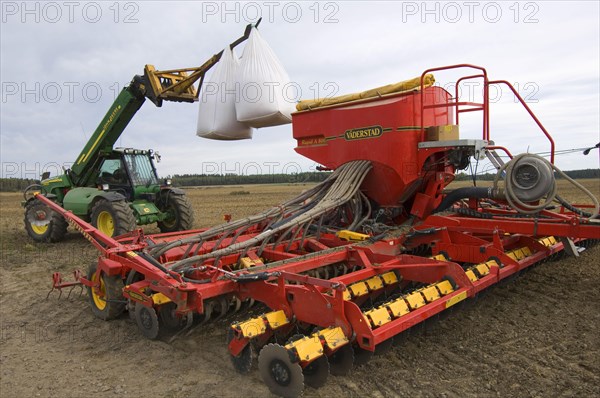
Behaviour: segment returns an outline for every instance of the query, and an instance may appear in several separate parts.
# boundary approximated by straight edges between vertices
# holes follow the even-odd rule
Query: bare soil
[[[240,314],[216,321],[170,343],[145,340],[126,314],[118,320],[105,322],[93,317],[86,294],[78,295],[78,289],[60,299],[55,292],[46,300],[52,272],[61,271],[67,278],[74,267],[84,270],[97,256],[89,243],[71,231],[66,241],[56,244],[35,244],[25,234],[18,194],[0,194],[1,265],[0,270],[0,397],[133,397],[148,396],[169,397],[270,396],[255,369],[245,377],[236,373],[230,363],[225,343],[227,326],[235,319],[245,319],[249,314]],[[309,397],[408,396],[438,397],[501,396],[535,397],[540,396],[600,396],[600,268],[600,246],[584,251],[579,259],[565,258],[540,264],[511,283],[502,284],[450,316],[411,336],[388,352],[353,370],[347,377],[330,377],[325,387],[318,390],[307,388],[304,395]],[[197,213],[197,228],[219,223],[224,212],[236,218],[281,202],[308,187],[275,185],[193,189],[188,191]],[[589,181],[585,184],[598,193],[598,181]],[[229,194],[235,191],[246,191],[250,194]],[[147,232],[157,231],[153,226]]]

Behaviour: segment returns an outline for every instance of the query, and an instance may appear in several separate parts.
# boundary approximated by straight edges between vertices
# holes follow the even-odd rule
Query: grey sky
[[[458,63],[470,63],[486,67],[491,78],[512,81],[556,140],[557,150],[594,146],[599,140],[600,38],[598,2],[358,2],[214,2],[39,2],[3,1],[2,6],[1,47],[1,158],[3,176],[36,178],[44,169],[56,173],[56,166],[72,162],[109,107],[118,91],[148,64],[167,69],[199,65],[242,33],[244,28],[260,12],[264,18],[260,30],[286,68],[292,80],[302,89],[302,99],[330,94],[334,88],[340,95],[418,76],[426,68]],[[219,142],[195,137],[198,104],[167,103],[158,109],[148,100],[125,132],[118,145],[159,150],[163,157],[159,170],[160,174],[223,172],[289,172],[314,169],[314,163],[296,154],[290,125],[259,129],[251,141]],[[515,152],[546,152],[550,146],[506,89],[491,107],[492,139]],[[580,153],[557,156],[556,163],[562,169],[599,168],[598,152],[585,156]],[[479,119],[474,119],[460,128],[463,137],[479,138]],[[457,79],[454,73],[435,74],[442,86]]]

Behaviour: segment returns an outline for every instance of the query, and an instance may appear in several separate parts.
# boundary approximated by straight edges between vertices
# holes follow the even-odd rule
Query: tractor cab
[[[115,148],[110,155],[104,158],[98,170],[98,174],[95,182],[97,186],[106,191],[114,191],[118,192],[124,196],[130,201],[144,197],[152,200],[154,195],[160,190],[160,185],[159,180],[153,160],[159,157],[151,150],[142,150],[127,148]]]

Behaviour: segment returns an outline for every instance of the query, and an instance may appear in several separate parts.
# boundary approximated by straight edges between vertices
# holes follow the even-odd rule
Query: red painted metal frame
[[[456,124],[459,124],[459,114],[463,112],[479,111],[483,111],[483,115],[482,140],[491,141],[490,128],[489,103],[489,85],[505,85],[509,88],[543,133],[550,143],[550,162],[554,164],[555,152],[555,143],[552,137],[511,83],[505,80],[488,80],[486,68],[470,64],[457,64],[427,69],[421,74],[420,91],[423,98],[424,82],[425,75],[432,72],[459,69],[475,69],[481,71],[481,74],[470,75],[459,78],[455,84],[455,94],[454,101],[444,106],[450,106],[455,107],[455,115]],[[483,103],[459,102],[459,86],[462,81],[477,78],[483,78]],[[443,105],[426,105],[421,100],[421,135],[423,141],[426,127],[423,115],[424,109],[439,107]],[[467,106],[472,106],[472,108],[464,109],[460,109],[460,105]],[[502,147],[495,147],[504,150],[512,157],[509,152]]]
[[[482,74],[464,76],[457,80],[455,87],[455,95],[454,102],[447,105],[455,107],[455,119],[458,125],[459,115],[462,111],[458,109],[460,105],[469,105],[469,103],[459,103],[459,85],[461,81],[480,77],[483,78],[484,83],[483,88],[484,92],[483,96],[484,104],[475,104],[476,106],[480,106],[483,113],[482,139],[489,141],[489,100],[487,70],[482,67],[470,64],[458,64],[452,65],[427,69],[421,74],[420,87],[421,96],[423,96],[424,84],[424,78],[429,73],[440,71],[459,69],[474,69],[480,71]],[[421,133],[422,141],[425,141],[425,120],[421,116]],[[423,109],[420,114],[423,115]]]

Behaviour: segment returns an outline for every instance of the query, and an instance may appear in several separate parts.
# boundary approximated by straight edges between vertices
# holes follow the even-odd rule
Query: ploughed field
[[[36,244],[25,234],[20,194],[1,193],[0,198],[0,397],[128,397],[151,396],[170,397],[239,396],[254,397],[270,395],[256,369],[244,376],[236,373],[230,363],[226,346],[227,327],[234,320],[247,318],[250,314],[238,313],[200,327],[172,342],[146,340],[126,314],[116,320],[105,322],[92,316],[85,292],[79,297],[77,288],[68,299],[55,293],[46,301],[53,271],[61,271],[67,278],[74,267],[84,270],[96,259],[96,252],[90,244],[71,229],[65,241],[57,244]],[[450,397],[481,396],[600,396],[600,245],[585,251],[579,259],[566,257],[538,265],[514,281],[497,286],[448,318],[411,335],[386,354],[352,370],[347,377],[330,377],[325,387],[318,390],[305,388],[304,396],[372,397],[403,396]],[[231,214],[233,219],[252,214],[290,198],[310,186],[299,185],[257,185],[199,188],[186,190],[196,211],[196,227],[206,227],[222,222],[222,214]],[[573,201],[584,200],[583,196],[560,181],[561,196]],[[596,195],[600,195],[600,180],[582,180]],[[145,227],[147,233],[158,232],[156,227]]]

